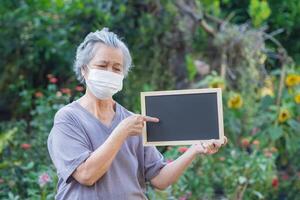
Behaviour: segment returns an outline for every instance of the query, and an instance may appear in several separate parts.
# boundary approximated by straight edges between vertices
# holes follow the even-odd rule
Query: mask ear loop
[[[85,84],[85,79],[86,81],[88,77],[86,76],[89,72],[90,71],[90,67],[88,65],[84,65],[82,69],[81,68],[82,79],[82,83],[83,81]]]

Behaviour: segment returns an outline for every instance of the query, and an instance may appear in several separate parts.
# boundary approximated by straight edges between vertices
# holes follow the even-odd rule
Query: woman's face
[[[122,49],[111,47],[100,43],[95,45],[96,50],[95,55],[91,61],[90,60],[89,67],[92,68],[97,69],[104,70],[120,74],[124,74],[123,63],[123,54],[121,50]]]

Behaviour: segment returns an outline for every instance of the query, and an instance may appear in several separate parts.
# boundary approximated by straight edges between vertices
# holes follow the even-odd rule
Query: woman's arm
[[[113,131],[112,133],[104,143],[92,153],[88,159],[83,163],[77,167],[77,168],[72,175],[78,182],[84,185],[90,186],[94,184],[108,169],[112,162],[122,145],[126,138],[126,134],[118,131]]]
[[[215,142],[208,142],[208,143],[193,145],[182,155],[172,162],[163,167],[157,176],[156,176],[151,180],[151,184],[155,187],[161,190],[165,189],[172,184],[176,182],[185,170],[192,162],[198,153],[199,154],[212,154],[217,152],[218,150],[222,145],[221,143]],[[225,138],[225,143],[227,142],[227,138]]]
[[[137,135],[141,133],[145,121],[154,122],[158,122],[158,119],[145,116],[133,115],[123,120],[114,130],[105,142],[93,152],[90,156],[86,161],[79,165],[72,175],[78,182],[84,185],[91,186],[99,179],[104,175],[109,168],[112,162],[115,158],[123,143],[128,136]]]

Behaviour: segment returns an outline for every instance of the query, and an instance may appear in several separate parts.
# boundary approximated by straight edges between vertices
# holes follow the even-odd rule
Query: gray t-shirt
[[[73,200],[83,200],[87,199],[92,200],[128,200],[147,199],[144,193],[146,192],[146,181],[149,181],[158,174],[161,168],[166,164],[162,155],[155,147],[144,147],[142,143],[142,136],[131,136],[126,139],[107,172],[92,186],[85,186],[76,181],[72,176],[73,171],[90,156],[90,154],[103,144],[114,129],[123,119],[133,114],[117,102],[116,105],[116,113],[109,128],[102,123],[95,117],[78,103],[75,101],[60,109],[56,114],[54,120],[54,124],[48,138],[48,150],[51,158],[56,168],[58,176],[58,181],[56,199]]]

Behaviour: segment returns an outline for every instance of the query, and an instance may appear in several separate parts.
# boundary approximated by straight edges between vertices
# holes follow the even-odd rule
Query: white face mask
[[[123,84],[123,80],[124,76],[123,75],[108,71],[97,69],[95,69],[89,68],[89,73],[88,77],[86,81],[87,86],[92,93],[99,99],[107,99],[112,97],[117,92],[122,90]]]

